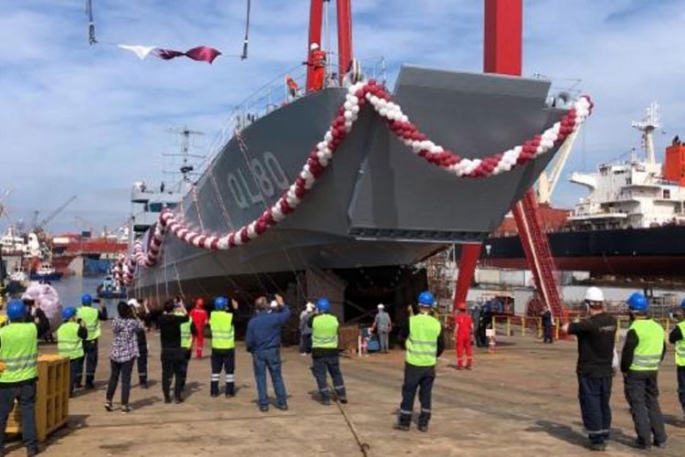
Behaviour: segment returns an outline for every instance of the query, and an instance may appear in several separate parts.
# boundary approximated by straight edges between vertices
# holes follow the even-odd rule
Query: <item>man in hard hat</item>
[[[311,339],[312,329],[307,325],[310,319],[314,314],[315,306],[312,302],[307,302],[305,309],[301,312],[300,317],[299,329],[300,331],[300,354],[304,356],[311,354],[312,338]]]
[[[180,324],[180,346],[184,357],[181,363],[180,370],[180,390],[182,394],[184,392],[187,379],[189,363],[192,356],[192,341],[196,331],[191,319],[190,319]],[[183,303],[176,303],[174,311],[174,314],[181,317],[189,315],[188,314]]]
[[[312,328],[312,370],[316,380],[322,405],[330,405],[331,393],[327,383],[327,371],[330,375],[339,402],[344,404],[348,402],[343,378],[340,366],[338,344],[338,333],[339,323],[337,317],[332,314],[329,300],[325,298],[319,298],[316,303],[317,313],[309,319],[308,325]]]
[[[579,399],[582,418],[584,427],[588,434],[591,450],[603,451],[610,434],[612,415],[611,417],[610,400],[614,370],[613,362],[614,356],[615,335],[617,330],[617,324],[615,318],[606,313],[603,291],[596,287],[589,287],[585,295],[585,308],[588,316],[579,322],[563,324],[563,331],[568,334],[576,336],[578,343],[578,360],[576,369],[579,387]]]
[[[57,331],[58,352],[61,356],[69,358],[70,362],[70,376],[69,391],[72,396],[77,382],[77,376],[82,370],[82,366],[84,358],[83,342],[87,339],[88,331],[85,324],[77,315],[77,311],[75,307],[66,307],[62,313],[62,323]]]
[[[254,302],[257,312],[249,321],[247,326],[246,341],[247,350],[252,354],[254,372],[258,396],[258,405],[261,412],[267,412],[269,408],[266,380],[266,374],[267,368],[270,374],[276,399],[276,407],[281,410],[288,410],[286,390],[281,371],[281,359],[280,352],[282,327],[289,319],[291,315],[290,309],[284,302],[283,297],[277,294],[271,303],[264,297],[260,297]]]
[[[658,400],[658,387],[657,378],[659,366],[665,354],[666,346],[664,335],[664,329],[656,322],[648,316],[648,302],[645,296],[636,292],[631,295],[627,301],[632,322],[627,332],[621,359],[621,370],[624,375],[624,390],[635,426],[637,437],[635,445],[641,449],[650,449],[653,445],[657,447],[664,447],[667,439],[663,418]]]
[[[86,340],[83,344],[85,355],[85,385],[86,389],[94,389],[94,381],[98,358],[98,343],[101,332],[100,321],[106,321],[108,317],[106,309],[103,304],[98,311],[98,309],[93,308],[93,298],[88,294],[82,294],[81,301],[82,306],[77,311],[77,315],[86,325],[88,332],[88,336]],[[77,377],[77,387],[81,387],[81,382],[82,376],[80,372]]]
[[[377,333],[380,345],[380,352],[384,353],[388,353],[389,349],[389,334],[392,329],[392,322],[389,315],[385,310],[384,304],[378,304],[377,307],[378,312],[374,319],[374,321],[372,329]]]
[[[238,310],[238,304],[236,300],[231,300],[232,311],[228,311],[228,298],[221,296],[214,300],[215,309],[211,314],[209,320],[212,342],[210,395],[217,398],[219,394],[219,382],[222,369],[225,369],[225,394],[226,398],[235,397],[235,347],[234,312]]]
[[[198,297],[195,301],[195,307],[190,312],[190,316],[192,320],[195,331],[193,338],[193,345],[195,346],[196,356],[200,360],[202,358],[204,342],[204,329],[208,321],[208,314],[204,307],[204,300]]]
[[[409,432],[415,397],[418,389],[421,411],[418,420],[418,429],[422,432],[427,432],[431,414],[431,403],[432,389],[436,374],[435,367],[438,359],[444,350],[444,343],[441,323],[430,314],[435,304],[435,299],[430,291],[423,291],[418,298],[419,314],[411,316],[400,334],[400,340],[405,342],[406,356],[404,378],[404,383],[402,389],[402,401],[400,407],[396,429]]]
[[[680,305],[681,311],[680,321],[669,334],[669,342],[675,345],[675,359],[677,370],[677,377],[679,400],[684,413],[685,413],[685,299],[683,299]]]
[[[318,43],[312,43],[310,46],[310,53],[307,65],[312,68],[312,72],[311,91],[318,91],[323,89],[325,77],[326,53],[320,49]]]
[[[474,323],[472,318],[467,312],[466,304],[462,302],[458,304],[458,312],[455,318],[455,344],[457,356],[457,369],[460,370],[464,367],[463,362],[463,355],[466,354],[466,363],[465,367],[468,371],[472,368],[473,354],[472,344]]]
[[[35,456],[39,451],[37,438],[35,414],[36,382],[38,375],[38,332],[36,324],[32,322],[28,323],[23,322],[27,315],[27,311],[22,301],[15,299],[9,302],[7,306],[7,317],[10,323],[0,328],[0,360],[4,365],[4,369],[0,374],[0,432],[0,455],[4,455],[4,433],[9,415],[17,400],[21,411],[22,431],[23,440],[27,449],[27,456]]]

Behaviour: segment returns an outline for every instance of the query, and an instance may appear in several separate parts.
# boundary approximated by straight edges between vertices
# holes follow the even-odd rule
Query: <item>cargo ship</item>
[[[391,93],[384,83],[361,80],[348,72],[327,73],[325,86],[293,96],[282,83],[252,96],[236,112],[228,136],[197,181],[186,176],[179,187],[161,192],[139,183],[132,188],[132,241],[140,243],[133,262],[118,265],[126,270],[135,268],[132,296],[148,298],[153,305],[176,293],[188,296],[236,295],[251,300],[257,294],[281,289],[298,301],[305,297],[329,296],[338,315],[345,314],[343,303],[354,308],[368,299],[408,304],[426,284],[425,275],[417,275],[412,265],[455,243],[482,241],[499,226],[508,209],[533,185],[564,139],[560,136],[549,142],[546,155],[535,155],[548,136],[540,135],[545,130],[565,128],[574,101],[553,97],[550,81],[488,74],[478,74],[402,65]],[[493,164],[525,149],[533,154],[529,160],[514,160],[498,176],[476,179],[454,176],[457,165],[448,170],[425,159],[434,151],[449,160],[447,151],[460,151],[473,160],[471,165]],[[418,126],[423,133],[400,137],[403,126]],[[399,121],[386,118],[397,105],[402,109]],[[344,68],[358,69],[363,66],[352,59]],[[335,156],[317,155],[317,150],[325,154],[334,144]],[[164,212],[174,220],[161,224]],[[357,94],[368,103],[359,108]],[[295,198],[303,189],[307,185],[301,202]],[[395,105],[378,109],[376,105],[388,106],[390,97]],[[316,170],[316,184],[309,181]]]
[[[685,277],[685,183],[685,146],[677,136],[665,150],[663,164],[656,161],[653,132],[660,128],[658,105],[654,103],[648,109],[645,118],[631,125],[642,132],[642,158],[633,150],[627,161],[599,165],[597,172],[589,174],[573,173],[569,180],[591,191],[571,210],[562,210],[544,206],[539,211],[542,224],[548,234],[552,252],[557,268],[561,270],[587,271],[594,277],[608,276],[646,278],[666,278]],[[480,263],[494,267],[520,269],[528,268],[525,257],[512,217],[507,217],[497,232],[483,243]]]

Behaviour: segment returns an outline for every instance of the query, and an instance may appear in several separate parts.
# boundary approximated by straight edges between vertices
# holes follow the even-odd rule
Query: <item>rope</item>
[[[346,424],[357,444],[361,452],[364,457],[369,457],[370,445],[362,440],[355,426],[347,414],[347,413],[337,398],[335,402],[346,423]],[[329,383],[328,387],[331,392],[336,391]]]

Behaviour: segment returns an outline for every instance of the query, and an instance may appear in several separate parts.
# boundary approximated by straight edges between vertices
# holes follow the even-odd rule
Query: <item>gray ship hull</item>
[[[137,269],[134,294],[151,298],[153,302],[175,293],[207,296],[227,292],[248,282],[260,288],[273,288],[271,278],[294,277],[296,272],[307,270],[339,270],[412,265],[449,244],[480,241],[497,228],[510,207],[531,187],[555,151],[502,175],[484,179],[460,179],[424,161],[398,140],[376,113],[367,106],[336,153],[325,173],[294,213],[256,240],[228,251],[209,251],[195,248],[167,233],[158,267]],[[211,234],[224,234],[254,220],[283,193],[298,175],[312,148],[320,141],[345,98],[346,88],[329,88],[294,101],[262,117],[241,132],[242,150],[236,137],[229,141],[179,207],[186,225]],[[550,82],[492,75],[470,74],[403,67],[397,81],[393,97],[410,119],[434,142],[470,158],[483,157],[519,144],[556,122],[566,112],[545,106]]]

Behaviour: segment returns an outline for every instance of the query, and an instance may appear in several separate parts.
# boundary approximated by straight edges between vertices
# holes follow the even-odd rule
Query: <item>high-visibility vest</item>
[[[633,361],[630,370],[635,371],[657,371],[661,360],[664,342],[664,331],[662,327],[652,319],[637,319],[630,325],[630,330],[634,330],[638,336],[639,342],[634,352]]]
[[[57,332],[58,346],[58,351],[59,355],[70,358],[70,360],[77,359],[84,356],[84,352],[82,343],[82,339],[78,336],[79,324],[72,322],[64,322],[59,328]]]
[[[212,348],[217,349],[230,349],[235,348],[234,330],[232,321],[233,319],[233,314],[223,311],[213,311],[210,316],[210,325],[212,336]]]
[[[87,340],[90,341],[97,339],[101,333],[99,317],[99,313],[98,310],[89,306],[81,306],[77,312],[77,316],[81,318],[86,324],[88,332]]]
[[[34,323],[11,323],[4,327],[0,328],[0,360],[6,365],[5,369],[0,375],[0,383],[13,383],[35,379],[38,375],[38,351],[37,328]]]
[[[677,366],[685,366],[685,321],[683,321],[678,324],[678,328],[680,328],[681,333],[683,337],[682,339],[676,342],[675,360]]]
[[[191,322],[189,318],[188,322],[183,323],[180,325],[181,337],[181,347],[187,349],[191,349],[192,344]]]
[[[411,365],[424,367],[437,365],[437,340],[441,331],[441,325],[439,321],[433,317],[425,314],[420,314],[411,317],[409,323],[410,331],[406,343],[406,362]]]
[[[315,348],[338,349],[338,330],[339,324],[337,318],[330,314],[323,314],[318,316],[314,317],[312,327],[312,347]]]

